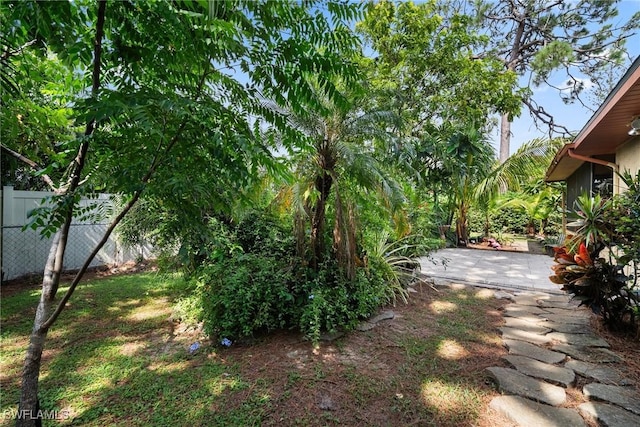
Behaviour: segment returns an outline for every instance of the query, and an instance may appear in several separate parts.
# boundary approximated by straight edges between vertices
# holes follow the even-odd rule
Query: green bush
[[[557,264],[553,266],[555,274],[549,278],[555,283],[562,284],[564,289],[601,316],[605,324],[613,329],[631,329],[637,332],[639,316],[640,298],[634,283],[638,268],[633,269],[636,274],[631,276],[624,268],[637,266],[639,256],[635,250],[640,233],[638,201],[640,201],[640,172],[635,185],[628,176],[630,191],[613,199],[604,199],[598,194],[594,196],[585,193],[578,197],[576,208],[577,220],[571,223],[576,227],[573,238],[566,246],[555,250]]]
[[[292,231],[290,227],[285,227],[278,218],[269,214],[256,211],[252,211],[243,217],[234,230],[236,241],[242,248],[245,253],[257,253],[266,254],[274,256],[282,256],[289,257],[293,253],[295,242]]]
[[[607,212],[606,219],[612,224],[615,237],[615,244],[623,251],[619,262],[632,267],[634,271],[634,284],[638,285],[638,272],[640,261],[640,172],[639,170],[634,178],[627,170],[621,174],[621,178],[625,183],[628,190],[613,199],[613,205],[611,210]]]
[[[242,253],[220,262],[215,262],[203,269],[199,277],[203,290],[204,323],[205,329],[210,335],[235,339],[252,335],[258,332],[278,329],[290,326],[292,314],[294,310],[293,297],[289,287],[293,280],[291,269],[286,267],[281,260],[273,256]]]
[[[278,218],[266,213],[256,211],[249,214],[235,226],[217,221],[209,228],[218,235],[205,237],[206,244],[195,252],[203,259],[191,264],[197,268],[190,275],[193,294],[177,301],[176,316],[184,320],[193,322],[202,321],[206,332],[216,340],[228,339],[234,341],[277,329],[298,329],[314,342],[319,340],[321,333],[353,329],[360,321],[373,315],[382,306],[395,301],[398,294],[406,301],[405,277],[410,277],[413,267],[408,256],[413,256],[417,247],[427,253],[429,249],[423,244],[440,245],[439,239],[426,240],[419,238],[421,245],[412,244],[405,239],[394,243],[387,244],[388,233],[377,239],[384,244],[365,252],[364,265],[357,267],[355,276],[351,281],[341,270],[328,244],[325,260],[315,271],[295,256],[295,243],[291,227]]]
[[[390,302],[393,295],[393,290],[382,278],[374,273],[367,275],[364,269],[359,269],[355,280],[351,281],[344,279],[344,275],[339,272],[337,265],[333,260],[322,265],[318,275],[304,285],[307,291],[301,295],[303,304],[299,322],[300,330],[314,342],[318,341],[322,330],[332,333],[341,330],[352,330],[360,320],[370,317],[381,306]],[[372,268],[369,272],[378,271]]]

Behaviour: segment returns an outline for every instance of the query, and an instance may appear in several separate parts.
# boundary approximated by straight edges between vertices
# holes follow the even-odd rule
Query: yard
[[[40,383],[42,410],[57,411],[59,424],[106,425],[374,425],[503,426],[487,408],[488,401],[498,393],[482,369],[497,364],[504,353],[496,327],[502,322],[501,309],[504,303],[485,290],[435,291],[424,284],[408,303],[391,307],[396,318],[382,322],[368,332],[355,332],[316,348],[293,332],[283,331],[225,348],[207,342],[197,331],[172,321],[172,300],[180,294],[183,284],[179,277],[146,272],[105,278],[95,278],[82,287],[48,337]],[[1,371],[3,426],[12,424],[8,417],[19,399],[19,377],[39,290],[26,290],[8,296],[5,289],[2,304],[2,354]],[[198,340],[201,348],[190,354],[190,345]]]

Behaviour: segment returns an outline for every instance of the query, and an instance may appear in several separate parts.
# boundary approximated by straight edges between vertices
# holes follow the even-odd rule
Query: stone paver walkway
[[[608,343],[592,333],[590,326],[590,312],[569,301],[569,296],[548,280],[554,260],[544,255],[453,248],[436,251],[428,257],[418,258],[422,273],[436,286],[476,286],[496,289],[495,297],[511,299],[512,303],[506,306],[504,314],[505,324],[500,328],[504,345],[509,353],[504,359],[504,365],[487,368],[487,374],[493,378],[502,395],[491,402],[491,407],[518,425],[526,427],[568,427],[588,425],[587,421],[610,427],[623,427],[640,426],[640,394],[634,384],[624,376],[625,364],[618,355],[608,349]],[[585,402],[576,406],[576,400]]]
[[[592,333],[589,324],[590,312],[569,301],[569,296],[545,293],[497,291],[495,296],[512,300],[505,310],[505,326],[501,328],[504,344],[510,353],[503,358],[507,367],[491,367],[486,370],[495,381],[503,395],[492,400],[491,407],[521,427],[562,427],[587,426],[587,420],[595,420],[600,425],[611,427],[623,427],[640,426],[640,395],[630,380],[624,377],[624,363],[616,354],[608,350],[609,344]],[[569,407],[567,388],[574,388],[574,392],[588,401],[575,408]]]

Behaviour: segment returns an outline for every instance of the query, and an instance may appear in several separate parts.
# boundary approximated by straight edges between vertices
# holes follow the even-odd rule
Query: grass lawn
[[[40,382],[41,408],[60,411],[58,421],[45,421],[45,425],[213,426],[289,425],[294,426],[347,425],[397,426],[402,425],[439,426],[508,426],[486,407],[496,393],[483,368],[501,365],[500,358],[505,352],[496,328],[502,323],[501,309],[505,302],[492,298],[492,291],[467,289],[435,291],[427,286],[419,286],[408,304],[391,307],[396,318],[382,322],[368,332],[354,332],[315,348],[294,331],[279,331],[227,349],[208,342],[196,331],[171,320],[173,301],[185,290],[181,277],[142,273],[92,280],[80,286],[48,336]],[[6,415],[17,408],[21,368],[39,291],[27,290],[2,298],[2,317],[0,370],[2,427],[14,424]],[[190,355],[189,346],[198,339],[203,347]]]

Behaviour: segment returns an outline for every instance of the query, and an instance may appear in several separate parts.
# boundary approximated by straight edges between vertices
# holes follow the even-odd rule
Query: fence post
[[[12,186],[1,186],[0,209],[0,270],[1,274],[0,279],[0,285],[4,280],[4,267],[3,263],[4,257],[4,226],[8,219],[9,224],[12,220],[11,215],[13,211],[12,207],[14,187]],[[9,214],[6,214],[8,210]]]

